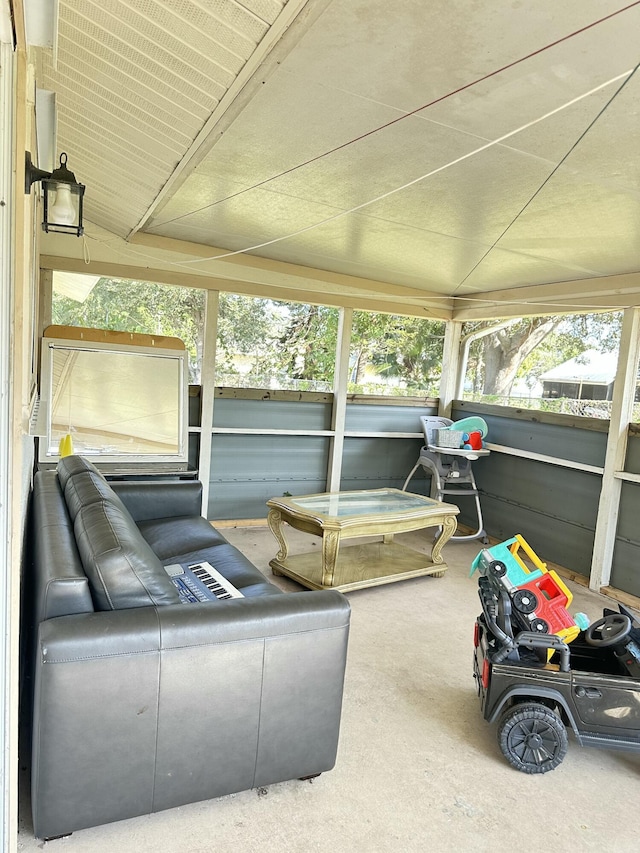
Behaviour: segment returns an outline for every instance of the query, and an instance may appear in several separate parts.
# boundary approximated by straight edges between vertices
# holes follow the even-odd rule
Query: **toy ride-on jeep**
[[[605,608],[602,618],[575,634],[570,644],[557,634],[524,629],[521,615],[513,607],[512,597],[499,577],[489,571],[479,577],[478,583],[482,612],[476,620],[474,635],[474,675],[485,721],[498,723],[498,741],[504,756],[513,767],[527,773],[544,773],[558,766],[566,754],[568,743],[567,728],[571,729],[580,745],[640,751],[640,625],[628,609],[620,604],[619,612]]]

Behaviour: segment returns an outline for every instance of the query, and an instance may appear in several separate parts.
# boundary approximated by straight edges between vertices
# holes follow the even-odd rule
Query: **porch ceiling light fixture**
[[[43,220],[42,227],[45,232],[55,232],[81,236],[83,232],[83,200],[85,186],[77,182],[75,176],[67,167],[67,153],[60,154],[60,166],[51,172],[41,170],[32,164],[30,152],[26,152],[25,175],[25,193],[30,194],[32,184],[41,180],[43,189]]]

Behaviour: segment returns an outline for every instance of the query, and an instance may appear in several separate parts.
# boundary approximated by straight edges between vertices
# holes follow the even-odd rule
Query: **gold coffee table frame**
[[[348,591],[425,575],[442,576],[447,568],[441,554],[442,548],[455,532],[459,510],[457,506],[395,489],[329,493],[292,497],[273,498],[268,501],[268,524],[280,547],[278,554],[270,563],[274,575],[286,575],[309,589],[334,589]],[[393,541],[395,534],[429,527],[441,528],[432,546],[431,557]],[[296,529],[322,538],[322,548],[310,553],[289,556],[289,547],[285,537],[285,523]],[[341,547],[342,540],[382,535],[382,541]]]

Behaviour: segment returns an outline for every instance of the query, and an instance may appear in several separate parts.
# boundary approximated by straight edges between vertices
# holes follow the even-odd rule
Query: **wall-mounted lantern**
[[[85,186],[77,182],[75,176],[66,166],[67,160],[66,152],[60,155],[60,166],[52,172],[40,170],[32,164],[30,152],[26,152],[25,177],[25,193],[30,193],[33,182],[41,181],[43,189],[43,231],[63,233],[79,236],[83,235],[83,198]]]

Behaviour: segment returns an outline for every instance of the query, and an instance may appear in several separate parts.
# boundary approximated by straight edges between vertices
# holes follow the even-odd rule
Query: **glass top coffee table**
[[[275,575],[285,575],[311,589],[334,589],[348,591],[424,575],[442,576],[447,568],[440,551],[456,530],[457,506],[395,489],[380,489],[365,491],[351,491],[269,499],[268,525],[281,548],[270,564]],[[395,534],[430,527],[439,528],[429,556],[393,541]],[[322,538],[322,548],[314,552],[290,556],[285,534],[286,523],[296,529]],[[343,546],[342,540],[381,535],[383,540]]]

